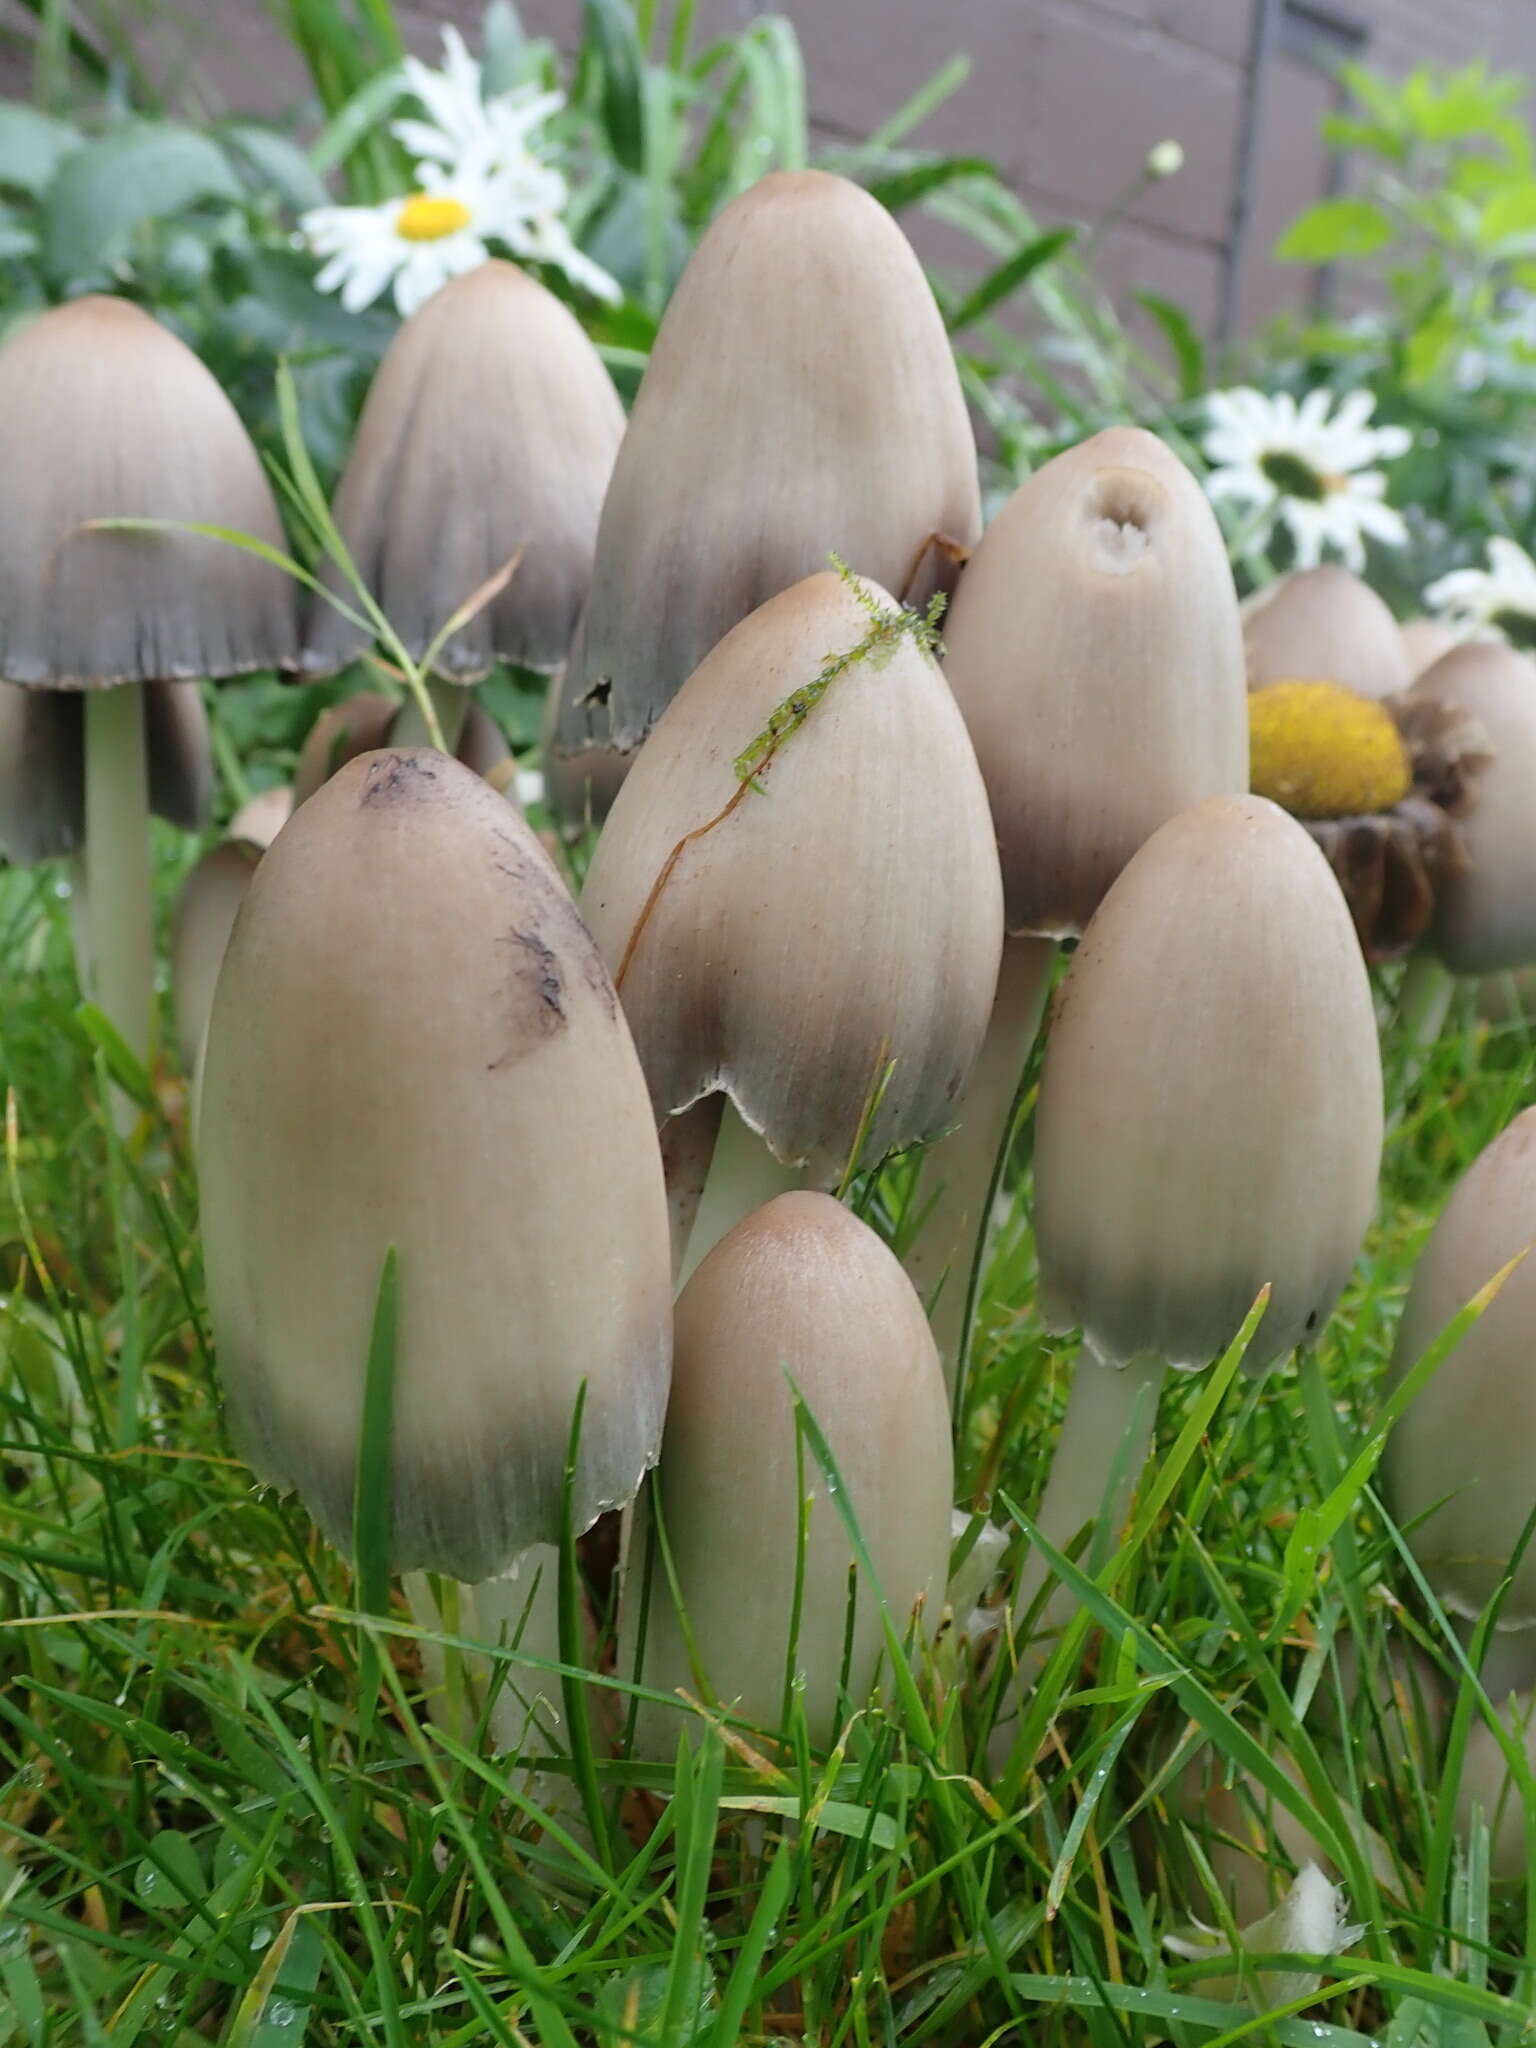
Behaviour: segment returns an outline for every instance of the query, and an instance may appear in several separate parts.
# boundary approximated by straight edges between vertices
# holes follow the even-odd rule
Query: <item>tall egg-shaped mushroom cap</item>
[[[1140,429],[1112,429],[1052,460],[1028,479],[997,515],[967,569],[945,625],[945,670],[974,741],[996,819],[1010,933],[1060,936],[1080,931],[1127,860],[1164,820],[1209,796],[1248,788],[1247,724],[1236,594],[1219,528],[1198,484],[1161,441]]]
[[[720,1089],[778,1157],[830,1185],[843,1173],[877,1082],[895,1063],[865,1141],[865,1160],[933,1135],[950,1120],[986,1028],[1001,952],[1000,882],[984,788],[963,723],[936,664],[909,638],[843,671],[729,815],[675,853],[681,840],[712,821],[741,789],[734,764],[785,698],[816,679],[830,658],[862,644],[871,619],[851,584],[827,571],[768,601],[726,637],[688,681],[642,750],[612,809],[587,875],[582,906],[620,988],[659,1121]],[[886,594],[865,583],[865,598],[891,607]]]
[[[1484,974],[1536,962],[1536,673],[1536,661],[1502,643],[1489,640],[1465,642],[1435,664],[1412,686],[1409,705],[1429,700],[1469,721],[1481,733],[1487,758],[1471,780],[1465,801],[1456,814],[1456,828],[1466,860],[1438,882],[1430,944],[1452,972]]]
[[[466,683],[485,676],[498,656],[531,669],[552,670],[564,660],[590,581],[599,514],[624,429],[624,411],[606,369],[573,313],[546,288],[507,261],[490,261],[448,283],[403,324],[376,373],[334,504],[335,520],[353,563],[413,658],[420,659],[460,608],[522,549],[511,581],[446,643],[433,664],[444,676]],[[361,652],[370,638],[317,592],[306,629],[305,667],[316,674],[334,671]],[[346,583],[333,563],[321,580],[345,598]]]
[[[1250,597],[1242,611],[1249,688],[1284,680],[1324,680],[1338,683],[1362,696],[1385,699],[1407,689],[1413,673],[1402,630],[1381,598],[1355,574],[1335,564],[1326,564],[1280,577]]]
[[[822,171],[771,173],[730,204],[710,227],[673,294],[643,377],[600,521],[591,602],[578,632],[562,706],[559,748],[579,752],[597,741],[631,753],[714,643],[757,606],[839,554],[859,573],[920,602],[937,580],[906,593],[903,584],[935,531],[969,546],[981,528],[974,441],[944,325],[916,256],[890,214],[857,185]]]
[[[294,661],[297,635],[293,584],[280,567],[225,541],[188,532],[81,531],[93,519],[128,517],[214,525],[252,536],[274,550],[286,548],[277,510],[258,456],[229,400],[205,366],[172,332],[126,299],[88,296],[55,308],[29,323],[0,352],[0,675],[19,683],[69,689],[129,682],[224,676]]]
[[[920,1301],[895,1258],[867,1226],[825,1194],[783,1194],[736,1226],[707,1256],[678,1300],[674,1376],[656,1485],[682,1605],[705,1676],[722,1706],[761,1726],[779,1727],[796,1591],[800,1494],[794,1402],[796,1388],[828,1441],[894,1623],[902,1632],[919,1598],[929,1636],[940,1618],[947,1569],[952,1495],[951,1433],[942,1372]],[[802,1465],[811,1499],[795,1657],[812,1740],[824,1744],[835,1736],[853,1556],[844,1524],[809,1450]],[[653,1562],[647,1603],[641,1598],[652,1524],[643,1510],[631,1538],[619,1670],[632,1674],[642,1606],[646,1606],[643,1683],[664,1693],[696,1690],[692,1664],[664,1568]],[[848,1705],[864,1706],[885,1645],[875,1589],[860,1570],[849,1668]],[[648,1705],[638,1716],[639,1753],[669,1758],[676,1750],[679,1713]]]
[[[238,1444],[263,1477],[297,1489],[333,1541],[348,1544],[361,1398],[380,1274],[390,1246],[399,1252],[393,1487],[394,1563],[479,1581],[561,1530],[562,1471],[579,1387],[587,1388],[574,1507],[577,1529],[632,1495],[658,1444],[670,1355],[670,1248],[660,1157],[641,1072],[606,969],[558,875],[516,812],[469,770],[430,749],[369,753],[347,764],[294,814],[260,864],[233,931],[216,991],[203,1068],[199,1128],[205,1266],[219,1364]]]
[[[22,866],[72,851],[82,843],[84,828],[84,726],[82,701],[79,692],[35,689],[0,682],[0,854]],[[196,683],[146,684],[143,699],[150,804],[153,812],[185,830],[198,830],[206,821],[214,784],[207,715]]]
[[[177,1041],[185,1073],[194,1074],[201,1053],[219,971],[233,925],[258,862],[292,812],[292,789],[282,785],[265,789],[249,799],[232,817],[226,838],[203,855],[185,879],[172,906],[170,980]]]
[[[1385,1473],[1393,1508],[1433,1589],[1454,1613],[1478,1617],[1508,1568],[1536,1499],[1536,1268],[1535,1256],[1525,1258],[1393,1428],[1385,1450]],[[1536,1109],[1526,1109],[1486,1148],[1454,1190],[1419,1261],[1398,1333],[1390,1374],[1394,1387],[1458,1313],[1502,1268],[1536,1241]],[[1506,1627],[1536,1625],[1536,1557],[1528,1548],[1500,1613]]]
[[[1062,987],[1048,1040],[1035,1123],[1035,1184],[1040,1310],[1050,1328],[1081,1326],[1092,1349],[1112,1364],[1149,1352],[1176,1366],[1204,1368],[1232,1341],[1264,1283],[1274,1290],[1245,1362],[1257,1372],[1323,1325],[1345,1283],[1373,1210],[1384,1122],[1378,1044],[1368,979],[1346,905],[1326,861],[1304,829],[1265,798],[1212,798],[1163,826],[1129,864],[1089,926]]]
[[[1465,637],[1440,618],[1421,616],[1404,621],[1399,629],[1408,661],[1410,678],[1415,679],[1460,645]]]

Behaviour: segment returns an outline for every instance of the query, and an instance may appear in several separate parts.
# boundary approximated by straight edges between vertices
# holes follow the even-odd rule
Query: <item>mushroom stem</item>
[[[1405,970],[1399,993],[1399,1024],[1410,1046],[1416,1050],[1428,1048],[1436,1042],[1445,1023],[1454,994],[1456,979],[1433,952],[1421,947],[1410,959]]]
[[[981,1053],[962,1102],[956,1127],[926,1150],[913,1197],[923,1221],[903,1260],[908,1276],[930,1311],[930,1321],[952,1399],[959,1379],[984,1266],[992,1205],[1006,1166],[1018,1092],[1043,1011],[1056,952],[1056,941],[1030,937],[1005,939],[997,991]]]
[[[85,851],[82,864],[83,901],[75,932],[80,974],[90,999],[101,1009],[137,1060],[148,1067],[154,1035],[153,915],[150,854],[147,755],[141,688],[128,685],[87,691],[84,709]],[[137,1113],[125,1097],[114,1095],[114,1116],[121,1130],[132,1128]]]
[[[671,1117],[660,1127],[659,1138],[669,1207],[674,1285],[677,1285],[711,1167],[726,1099],[717,1093],[707,1096],[681,1113]]]
[[[529,1668],[521,1657],[560,1662],[558,1547],[539,1543],[520,1554],[507,1573],[471,1586],[414,1572],[402,1576],[413,1620],[430,1632],[485,1643],[488,1648],[516,1649],[519,1661],[506,1663],[427,1641],[421,1644],[428,1708],[433,1720],[458,1742],[470,1742],[491,1699],[488,1728],[493,1751],[542,1758],[563,1753],[558,1733],[562,1715],[559,1676]]]
[[[461,685],[450,682],[435,674],[428,674],[423,680],[423,687],[437,723],[438,732],[430,730],[418,692],[413,688],[408,690],[400,713],[391,730],[390,744],[398,749],[430,745],[450,754],[454,753],[461,737],[470,706],[470,693]]]
[[[778,1162],[763,1138],[746,1124],[730,1098],[726,1099],[709,1171],[676,1283],[681,1289],[710,1250],[740,1222],[777,1195],[799,1188],[803,1169]]]
[[[1037,1530],[1059,1551],[1067,1551],[1086,1524],[1104,1522],[1117,1531],[1124,1520],[1151,1446],[1165,1361],[1148,1353],[1117,1368],[1107,1364],[1085,1346],[1075,1375],[1044,1495],[1034,1519]],[[1027,1642],[1021,1638],[1026,1621],[1051,1573],[1042,1550],[1033,1545],[1024,1560],[1012,1605],[1012,1625],[1021,1634],[1010,1703],[999,1717],[993,1740],[1005,1755],[1023,1698],[1053,1646],[1049,1641],[1069,1622],[1077,1605],[1068,1587],[1056,1584],[1040,1609]]]

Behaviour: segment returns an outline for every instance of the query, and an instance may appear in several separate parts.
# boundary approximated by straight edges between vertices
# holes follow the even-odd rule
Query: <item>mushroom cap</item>
[[[1256,1373],[1322,1326],[1344,1285],[1373,1211],[1384,1122],[1378,1042],[1368,978],[1339,885],[1306,830],[1265,798],[1212,798],[1164,825],[1124,870],[1087,930],[1059,994],[1045,1055],[1035,1126],[1035,1190],[1040,1312],[1051,1329],[1081,1326],[1091,1348],[1112,1365],[1151,1353],[1178,1367],[1204,1368],[1232,1341],[1265,1282],[1274,1290],[1246,1357]]]
[[[483,1580],[533,1543],[559,1540],[565,1454],[579,1388],[587,1387],[573,1509],[576,1529],[631,1498],[658,1446],[670,1357],[670,1250],[661,1164],[642,1077],[607,971],[560,878],[518,814],[467,768],[427,749],[372,752],[348,763],[293,815],[257,868],[219,973],[202,1072],[199,1131],[203,1231],[211,1317],[232,1426],[245,1455],[265,1479],[297,1489],[333,1542],[349,1544],[358,1425],[377,1291],[387,1250],[399,1251],[393,1495],[395,1565]]]
[[[345,762],[386,745],[402,709],[398,701],[382,693],[359,692],[326,708],[313,724],[300,751],[294,778],[294,806],[304,803]],[[477,703],[469,702],[455,757],[485,779],[492,780],[512,756],[498,725]],[[515,785],[508,778],[502,793],[515,803]]]
[[[783,1193],[739,1224],[707,1256],[677,1301],[674,1378],[656,1484],[682,1602],[705,1675],[720,1702],[757,1725],[779,1726],[795,1598],[800,1495],[794,1389],[824,1433],[898,1631],[922,1597],[924,1633],[931,1637],[940,1618],[947,1572],[953,1481],[950,1425],[942,1371],[921,1303],[894,1256],[868,1227],[826,1194]],[[811,1737],[822,1745],[835,1737],[852,1553],[843,1522],[808,1448],[802,1466],[811,1501],[796,1649]],[[641,1681],[663,1692],[696,1686],[665,1570],[652,1569]],[[869,1696],[884,1645],[875,1590],[859,1572],[847,1701],[857,1711]],[[651,1517],[643,1505],[629,1545],[632,1578],[622,1601],[620,1671],[633,1672]],[[676,1754],[678,1713],[652,1705],[638,1714],[636,1751],[659,1758]]]
[[[1001,953],[1001,891],[985,792],[961,717],[935,663],[907,636],[881,662],[859,661],[839,675],[731,814],[685,846],[653,900],[653,890],[680,841],[716,817],[741,787],[732,764],[790,693],[816,679],[831,655],[861,644],[871,623],[853,588],[829,571],[806,579],[757,609],[708,656],[665,713],[622,786],[589,867],[582,905],[621,991],[659,1121],[721,1089],[779,1158],[832,1185],[847,1165],[870,1096],[890,1060],[895,1066],[868,1133],[865,1160],[933,1135],[950,1121],[986,1029]]]
[[[71,852],[82,844],[84,831],[84,751],[83,706],[79,692],[33,689],[0,682],[0,854],[21,866]],[[146,684],[143,697],[150,805],[154,813],[185,830],[199,830],[206,822],[212,796],[213,774],[207,717],[198,685],[189,682]]]
[[[400,705],[384,692],[359,692],[326,707],[314,721],[300,749],[293,777],[293,801],[295,810],[305,803],[347,762],[384,746]]]
[[[170,978],[176,1037],[184,1073],[191,1075],[196,1071],[205,1038],[219,972],[232,928],[263,852],[250,839],[230,837],[207,851],[184,880],[171,909]]]
[[[552,670],[564,661],[591,578],[599,513],[624,429],[624,411],[608,373],[574,314],[543,286],[507,261],[492,260],[449,282],[404,323],[388,349],[372,384],[334,504],[335,520],[353,563],[414,659],[420,659],[459,608],[522,549],[512,580],[445,644],[434,665],[444,677],[467,684],[485,676],[498,656],[531,669]],[[310,607],[303,661],[311,673],[331,673],[359,654],[372,638],[317,593]],[[321,575],[326,586],[345,598],[346,578],[329,562]]]
[[[1441,619],[1424,616],[1404,621],[1399,628],[1408,661],[1411,678],[1416,678],[1461,644],[1464,636]]]
[[[1327,564],[1280,577],[1247,599],[1241,615],[1250,689],[1273,681],[1318,680],[1336,682],[1365,697],[1392,697],[1408,687],[1413,674],[1403,633],[1384,601],[1360,578],[1339,565]]]
[[[1160,440],[1141,429],[1112,429],[1053,459],[1027,480],[998,513],[967,568],[945,625],[945,671],[970,730],[991,800],[1001,854],[1009,933],[1060,936],[1080,931],[1125,863],[1165,820],[1210,795],[1241,792],[1248,786],[1248,739],[1237,600],[1220,530],[1197,482]]]
[[[284,571],[235,545],[196,533],[79,530],[95,518],[129,517],[209,524],[251,535],[275,550],[286,546],[276,507],[259,458],[236,412],[210,372],[172,332],[126,299],[92,296],[61,305],[33,320],[0,350],[0,676],[25,685],[71,690],[142,681],[219,677],[293,663],[297,638],[294,587]]]
[[[1536,1371],[1531,1336],[1536,1310],[1536,1261],[1526,1257],[1394,1427],[1385,1448],[1385,1475],[1396,1514],[1431,1585],[1452,1612],[1478,1617],[1508,1568],[1533,1502],[1531,1471],[1536,1463]],[[1398,1384],[1451,1320],[1495,1274],[1536,1240],[1536,1109],[1526,1109],[1484,1150],[1450,1196],[1419,1261],[1401,1321],[1388,1379]],[[1536,1556],[1528,1548],[1500,1614],[1505,1627],[1536,1625]]]
[[[276,785],[257,792],[237,810],[229,822],[227,838],[242,842],[259,853],[266,851],[291,815],[294,807],[294,793],[291,785]]]
[[[890,214],[857,185],[823,171],[770,173],[726,207],[705,235],[673,294],[643,377],[600,522],[591,598],[575,640],[559,729],[560,750],[579,753],[597,742],[631,753],[711,647],[754,608],[839,554],[857,571],[900,593],[930,535],[939,531],[968,546],[981,530],[975,445],[948,338],[919,261]],[[920,603],[938,577],[909,593]]]
[[[1412,687],[1407,702],[1432,701],[1473,721],[1485,738],[1488,757],[1470,785],[1465,807],[1457,813],[1456,826],[1466,860],[1438,887],[1430,944],[1453,973],[1484,974],[1536,962],[1536,766],[1536,662],[1502,643],[1489,640],[1464,642],[1425,672]]]

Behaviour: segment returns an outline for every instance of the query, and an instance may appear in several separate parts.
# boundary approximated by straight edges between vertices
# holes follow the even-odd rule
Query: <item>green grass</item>
[[[951,1645],[819,1755],[802,1730],[748,1731],[679,1707],[675,1769],[612,1759],[628,1690],[610,1674],[611,1580],[592,1544],[566,1556],[566,1594],[580,1564],[605,1634],[594,1658],[564,1667],[568,1719],[591,1730],[566,1787],[445,1736],[420,1712],[420,1653],[399,1595],[386,1619],[296,1506],[257,1489],[224,1440],[205,1326],[182,1084],[166,1075],[141,1146],[125,1157],[104,1114],[100,1054],[79,1022],[58,876],[0,871],[0,1070],[9,1103],[0,1215],[0,2043],[300,2048],[300,2044],[731,2043],[1094,2043],[1504,2044],[1533,2038],[1533,1927],[1525,1894],[1489,1886],[1486,1840],[1457,1837],[1454,1780],[1478,1689],[1367,1481],[1315,1560],[1293,1541],[1300,1516],[1329,1500],[1367,1436],[1412,1260],[1453,1179],[1532,1093],[1536,1046],[1522,1026],[1491,1033],[1462,1005],[1388,1140],[1381,1215],[1344,1304],[1312,1360],[1265,1383],[1193,1379],[1170,1391],[1131,1543],[1081,1583],[1086,1661],[1059,1652],[1034,1695],[1004,1779],[984,1767],[994,1684]],[[1163,1935],[1227,1909],[1200,1881],[1221,1842],[1178,1821],[1170,1781],[1202,1744],[1215,1779],[1232,1778],[1281,1890],[1290,1875],[1275,1823],[1282,1810],[1334,1852],[1365,1934],[1300,2016],[1270,2019],[1210,1988],[1232,1965],[1175,1961]],[[1026,1184],[1014,1188],[983,1296],[960,1469],[965,1502],[1038,1500],[1071,1349],[1035,1324]],[[1368,1672],[1405,1638],[1420,1644],[1464,1708],[1416,1767],[1398,1708],[1344,1695],[1339,1647],[1349,1637]],[[877,1224],[900,1206],[900,1170],[855,1194]],[[158,841],[163,898],[195,849]],[[1388,1036],[1389,1092],[1403,1098],[1406,1051]]]

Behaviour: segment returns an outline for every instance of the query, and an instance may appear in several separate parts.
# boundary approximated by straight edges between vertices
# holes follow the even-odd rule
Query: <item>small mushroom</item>
[[[350,761],[295,813],[258,866],[220,968],[203,1064],[198,1139],[205,1266],[219,1368],[237,1444],[264,1479],[297,1490],[330,1539],[349,1547],[361,1406],[379,1276],[392,1246],[399,1256],[391,1491],[394,1564],[478,1582],[505,1570],[531,1545],[559,1541],[567,1448],[580,1389],[586,1393],[572,1507],[576,1530],[631,1497],[657,1452],[671,1349],[666,1193],[643,1078],[607,972],[555,869],[517,813],[465,767],[425,748],[379,751]]]
[[[1421,676],[1409,693],[1407,704],[1461,718],[1477,729],[1484,757],[1457,816],[1457,833],[1465,859],[1438,886],[1429,945],[1454,974],[1484,974],[1536,963],[1536,808],[1530,797],[1536,782],[1536,662],[1500,642],[1475,640],[1458,646]]]
[[[967,1324],[967,1284],[1021,1075],[1041,1014],[1058,939],[1079,933],[1126,862],[1165,819],[1206,797],[1248,787],[1247,736],[1237,599],[1221,533],[1199,484],[1160,440],[1139,429],[1115,429],[1096,436],[1043,466],[1007,501],[974,553],[945,624],[945,669],[976,748],[991,802],[1004,876],[1008,942],[985,1049],[952,1135],[933,1148],[918,1183],[918,1203],[931,1202],[907,1262],[924,1297],[938,1293],[936,1324],[948,1373],[954,1375]]]
[[[1109,891],[1074,956],[1052,1021],[1035,1116],[1035,1211],[1039,1313],[1050,1330],[1082,1329],[1084,1349],[1036,1526],[1059,1549],[1102,1512],[1118,1526],[1151,1436],[1164,1368],[1203,1370],[1233,1341],[1262,1289],[1270,1296],[1244,1363],[1258,1373],[1320,1330],[1346,1282],[1374,1207],[1383,1125],[1381,1068],[1370,985],[1345,904],[1328,866],[1303,828],[1264,798],[1212,797],[1155,832]],[[1021,1623],[1048,1577],[1039,1551],[1028,1558],[1014,1606]],[[1060,1595],[1046,1605],[1047,1626],[1063,1611]]]
[[[294,792],[286,786],[276,786],[252,798],[234,815],[225,838],[205,854],[182,883],[171,912],[171,988],[177,1040],[185,1074],[196,1074],[219,970],[234,922],[258,862],[291,813]]]
[[[310,729],[299,755],[294,778],[294,805],[302,804],[347,761],[389,744],[406,744],[397,738],[404,717],[400,703],[382,693],[361,691],[323,710]],[[466,695],[461,726],[453,752],[456,758],[515,802],[516,794],[512,755],[499,727],[482,708]]]
[[[1410,679],[1414,680],[1462,643],[1465,636],[1437,617],[1417,617],[1402,623],[1400,631],[1409,666]]]
[[[1394,1511],[1433,1591],[1453,1613],[1478,1618],[1504,1578],[1536,1499],[1536,1380],[1531,1373],[1531,1336],[1536,1309],[1536,1259],[1527,1258],[1509,1274],[1497,1294],[1397,1422],[1386,1443],[1385,1472]],[[1485,1149],[1454,1190],[1419,1261],[1399,1329],[1388,1380],[1394,1388],[1463,1307],[1536,1237],[1536,1109],[1526,1109]],[[1536,1631],[1536,1554],[1527,1549],[1499,1614],[1501,1630]]]
[[[937,1132],[950,1118],[984,1032],[1001,942],[1001,892],[986,796],[963,723],[935,663],[885,593],[869,583],[824,572],[771,599],[727,635],[689,679],[652,734],[613,807],[588,871],[582,905],[618,984],[660,1124],[718,1092],[730,1100],[690,1247],[690,1262],[794,1172],[834,1187],[860,1147],[866,1163]]]
[[[1383,600],[1352,572],[1332,563],[1282,576],[1247,600],[1243,609],[1243,632],[1250,688],[1281,681],[1327,681],[1341,685],[1362,697],[1393,697],[1409,687],[1413,672],[1401,629]]]
[[[498,657],[526,668],[551,672],[563,663],[591,578],[599,513],[625,426],[622,407],[606,369],[576,318],[560,300],[510,262],[492,260],[453,280],[407,320],[385,354],[365,403],[355,444],[336,494],[333,516],[352,562],[413,659],[423,660],[466,603],[517,558],[511,580],[436,650],[429,685],[448,750],[455,748],[467,701],[453,687],[482,679]],[[368,636],[323,596],[316,596],[308,623],[304,664],[312,674],[332,673],[365,650]],[[394,740],[407,745],[423,737],[412,705]],[[321,575],[328,590],[347,596],[342,570],[332,562]]]
[[[172,528],[202,523],[251,535],[273,551],[283,548],[282,530],[261,463],[234,409],[208,370],[168,329],[125,299],[85,297],[52,309],[24,326],[0,352],[0,677],[30,689],[83,691],[84,888],[91,991],[134,1053],[147,1058],[153,1038],[152,912],[147,827],[149,784],[143,684],[222,677],[293,661],[297,635],[292,585],[271,561],[211,537]],[[90,522],[125,518],[171,522],[165,530],[92,529]]]
[[[601,516],[591,599],[573,646],[554,753],[581,758],[597,747],[630,758],[680,688],[720,639],[757,607],[840,554],[859,573],[920,604],[951,573],[935,535],[964,550],[980,532],[976,451],[950,344],[921,265],[893,218],[860,186],[821,170],[764,176],[725,208],[706,233],[675,290],[648,361]]]
[[[654,1491],[637,1508],[621,1605],[620,1673],[663,1693],[706,1691],[728,1711],[762,1728],[781,1728],[787,1683],[801,1684],[810,1739],[824,1747],[869,1696],[886,1647],[879,1600],[901,1633],[921,1602],[921,1634],[930,1640],[940,1620],[949,1552],[953,1455],[942,1373],[921,1306],[895,1258],[869,1228],[827,1195],[786,1192],[738,1224],[703,1261],[677,1302],[674,1379]],[[796,1393],[826,1438],[878,1583],[856,1569],[848,1532],[808,1445],[797,1449]],[[668,1760],[676,1753],[678,1712],[646,1702],[637,1716],[636,1753]],[[800,1537],[803,1501],[809,1510],[802,1558]]]

